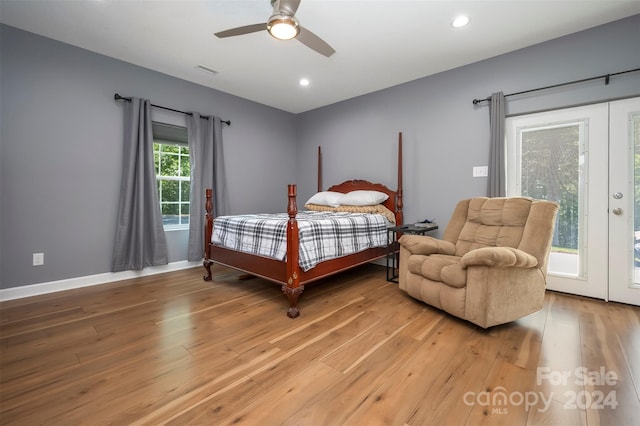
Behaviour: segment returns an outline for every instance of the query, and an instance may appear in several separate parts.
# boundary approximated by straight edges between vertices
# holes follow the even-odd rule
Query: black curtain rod
[[[572,81],[548,86],[512,93],[503,96],[508,97],[538,91],[569,85],[579,83],[605,78],[605,85],[608,85],[610,81],[610,77],[628,73],[640,71],[640,68],[637,68],[610,74],[606,74],[598,76]],[[492,100],[490,96],[483,99],[473,99],[473,104],[475,105],[479,103]]]
[[[151,104],[151,106],[162,109],[174,112],[180,113],[191,116],[193,115],[191,112],[187,112],[175,109],[162,106],[153,104]],[[120,95],[117,93],[114,94],[114,99],[117,100],[123,100],[128,102],[132,102],[132,98],[128,97],[124,97]],[[231,121],[229,120],[221,120],[221,122],[227,124],[227,125],[231,125]],[[209,119],[205,116],[201,118]]]

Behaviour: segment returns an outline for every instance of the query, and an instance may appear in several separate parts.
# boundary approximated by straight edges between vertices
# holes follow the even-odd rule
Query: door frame
[[[608,207],[607,202],[609,165],[608,158],[608,102],[523,115],[507,118],[505,133],[507,140],[507,195],[517,195],[514,180],[515,173],[514,168],[518,147],[514,144],[518,133],[527,128],[549,126],[559,123],[584,122],[586,139],[581,153],[583,159],[580,179],[586,188],[580,219],[587,229],[580,229],[582,240],[579,245],[584,254],[582,258],[578,276],[563,275],[549,271],[547,278],[547,289],[608,300],[608,226]]]
[[[634,145],[633,128],[633,119],[640,120],[640,97],[610,102],[610,147],[609,166],[610,170],[609,205],[609,220],[608,224],[610,233],[609,246],[609,299],[613,301],[632,304],[640,307],[640,285],[634,283],[634,275],[639,274],[635,272],[634,237],[635,226],[634,222],[635,194],[635,161],[636,149]],[[614,213],[614,209],[622,209],[622,214],[618,215]],[[623,198],[614,198],[617,192],[622,194]]]

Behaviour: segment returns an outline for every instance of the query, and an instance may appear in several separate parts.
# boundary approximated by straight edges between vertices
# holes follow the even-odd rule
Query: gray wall
[[[316,146],[323,146],[325,187],[352,178],[367,179],[396,187],[396,143],[399,130],[404,134],[404,178],[406,222],[435,217],[444,227],[457,200],[486,193],[486,178],[471,178],[472,166],[488,164],[488,104],[474,106],[470,101],[501,90],[507,93],[640,67],[640,15],[617,22],[295,116],[187,82],[5,26],[0,27],[1,128],[0,133],[1,288],[109,272],[120,174],[122,127],[122,106],[113,100],[113,93],[150,98],[156,104],[221,116],[234,122],[224,133],[232,212],[281,211],[286,203],[286,183],[297,182],[300,204],[316,190]],[[613,78],[609,87],[599,81],[508,99],[508,114],[640,94],[640,72]],[[186,259],[185,233],[169,235],[171,261]],[[45,266],[31,267],[31,254],[45,252]],[[255,186],[256,174],[265,185]]]
[[[640,67],[640,14],[626,19],[387,89],[301,114],[296,118],[299,136],[297,154],[299,192],[303,197],[316,190],[314,177],[303,172],[312,167],[312,153],[319,145],[323,148],[324,187],[352,178],[363,178],[381,182],[392,188],[396,187],[396,158],[397,132],[403,131],[405,222],[409,223],[426,218],[436,218],[441,226],[440,234],[458,200],[469,197],[486,195],[487,178],[472,178],[472,167],[487,165],[489,148],[489,103],[473,106],[472,99],[488,97],[493,92],[502,91],[506,94]],[[602,80],[507,99],[507,115],[640,94],[640,71],[613,78],[607,87]]]
[[[0,215],[1,262],[0,289],[110,272],[121,168],[123,121],[122,103],[113,99],[114,93],[147,98],[155,104],[216,115],[233,122],[223,132],[232,213],[282,210],[286,204],[286,185],[295,181],[295,169],[289,166],[296,158],[295,115],[220,92],[6,26],[0,26],[1,125],[0,130]],[[170,261],[186,260],[186,231],[171,231],[168,235]],[[31,266],[34,252],[44,252],[45,265],[36,267]],[[154,118],[184,120],[183,114],[163,113],[161,109]],[[255,185],[256,176],[260,176],[261,186]]]

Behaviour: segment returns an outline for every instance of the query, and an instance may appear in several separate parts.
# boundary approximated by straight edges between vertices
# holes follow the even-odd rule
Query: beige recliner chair
[[[552,202],[521,197],[503,198],[478,197],[459,201],[445,230],[442,240],[422,235],[404,235],[400,238],[399,287],[414,298],[485,328],[511,321],[542,309],[546,283],[547,265],[558,206]]]

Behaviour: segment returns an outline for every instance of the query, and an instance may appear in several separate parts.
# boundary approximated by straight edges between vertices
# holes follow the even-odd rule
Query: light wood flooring
[[[300,298],[301,317],[292,320],[284,315],[289,304],[278,286],[259,279],[239,280],[239,272],[214,266],[214,282],[203,282],[203,267],[13,301],[0,303],[0,423],[4,425],[126,425],[130,424],[213,425],[466,425],[489,424],[520,425],[640,425],[640,308],[548,292],[543,310],[513,323],[484,330],[412,299],[386,280],[384,267],[367,265],[308,287]]]

